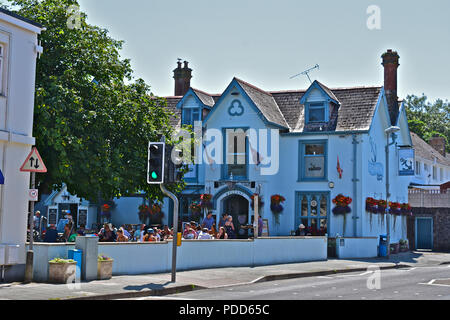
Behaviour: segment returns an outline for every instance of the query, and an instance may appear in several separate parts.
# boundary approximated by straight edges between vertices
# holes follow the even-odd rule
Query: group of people
[[[100,242],[150,242],[163,241],[173,239],[174,231],[166,225],[162,228],[152,227],[148,227],[143,223],[135,230],[129,225],[123,225],[118,228],[114,227],[111,223],[105,223],[97,234]],[[213,216],[212,212],[208,212],[207,216],[199,223],[192,221],[185,224],[182,233],[182,239],[198,239],[202,240],[215,239],[235,239],[237,234],[235,225],[234,225],[232,216],[224,213],[217,224]],[[72,220],[65,225],[62,237],[57,231],[55,225],[51,225],[45,233],[44,242],[75,242],[77,236],[85,236],[86,230],[84,225],[80,225],[80,228],[75,230]],[[260,216],[258,222],[258,236],[262,236],[263,222]]]
[[[183,239],[198,239],[202,240],[207,239],[236,239],[236,229],[233,220],[232,216],[224,212],[217,226],[211,212],[208,212],[207,216],[203,220],[200,225],[193,221],[186,223],[182,235]],[[261,236],[263,228],[263,221],[261,217],[259,217],[258,222],[258,236]]]

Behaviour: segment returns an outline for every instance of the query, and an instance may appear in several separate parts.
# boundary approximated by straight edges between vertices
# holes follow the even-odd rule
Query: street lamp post
[[[390,216],[388,207],[389,207],[390,190],[390,186],[389,181],[390,183],[389,160],[389,147],[394,144],[396,139],[395,132],[400,131],[400,128],[396,126],[391,126],[385,130],[386,135],[387,137],[385,149],[386,159],[386,215],[386,220],[387,218],[386,225],[387,231],[386,235],[387,245],[387,255],[390,256]],[[389,143],[389,138],[392,137],[392,143]]]

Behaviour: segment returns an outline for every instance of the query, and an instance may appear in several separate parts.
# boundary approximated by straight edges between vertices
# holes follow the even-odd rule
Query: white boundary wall
[[[251,266],[327,260],[327,237],[277,237],[275,238],[263,238],[244,240],[183,240],[182,246],[177,248],[177,270],[187,270],[207,268]],[[171,271],[172,241],[137,243],[133,242],[125,243],[98,243],[98,253],[106,255],[114,259],[113,268],[113,275],[117,275],[162,273]],[[74,244],[60,244],[34,243],[34,282],[45,282],[48,278],[48,261],[56,257],[66,258],[70,249],[74,249]]]
[[[379,241],[377,237],[368,237],[364,238],[336,238],[336,254],[339,259],[360,258],[372,258],[378,256],[378,241]]]

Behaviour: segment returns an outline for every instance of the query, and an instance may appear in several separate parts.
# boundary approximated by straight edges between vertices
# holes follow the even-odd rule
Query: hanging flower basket
[[[202,208],[200,203],[197,201],[195,201],[191,203],[190,207],[189,207],[192,213],[194,214],[198,214],[200,213]]]
[[[149,207],[147,205],[143,204],[138,207],[139,213],[138,211],[139,220],[143,223],[145,223],[149,215]]]
[[[258,196],[258,207],[260,211],[264,204],[264,203],[261,196],[257,194],[255,194],[251,196],[251,207],[253,211],[254,209],[254,197],[257,196]]]
[[[344,220],[343,223],[343,234],[345,234],[346,224],[346,215],[351,212],[351,208],[348,206],[352,203],[352,199],[350,197],[346,197],[341,194],[338,194],[332,201],[335,206],[332,210],[333,214],[338,215],[342,215]]]
[[[157,214],[161,212],[161,205],[157,203],[154,203],[151,208],[150,210],[150,214],[155,215],[153,214]]]
[[[281,214],[284,209],[282,205],[280,204],[282,203],[286,200],[285,199],[283,196],[279,195],[274,195],[272,196],[271,197],[271,203],[270,208],[272,212],[274,215],[275,221],[278,226],[279,222],[279,214]]]
[[[412,207],[408,204],[410,203],[402,203],[400,206],[400,210],[402,215],[408,216],[412,216],[413,215],[412,212]]]
[[[342,214],[346,214],[351,212],[351,208],[348,205],[352,203],[352,199],[350,197],[346,197],[341,194],[340,193],[337,197],[332,200],[333,204],[335,204],[335,206],[332,211],[333,213],[337,215]]]
[[[212,201],[212,195],[210,194],[202,194],[200,197],[201,200],[200,203],[201,208],[208,209],[212,209],[212,204],[211,199]]]
[[[107,204],[103,204],[101,208],[101,216],[104,217],[108,218],[108,220],[111,216],[111,206]]]
[[[378,212],[378,200],[374,199],[375,198],[368,197],[366,200],[366,211],[372,214],[377,214]]]

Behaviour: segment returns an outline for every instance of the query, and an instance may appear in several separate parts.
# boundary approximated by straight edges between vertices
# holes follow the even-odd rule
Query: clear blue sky
[[[193,71],[191,86],[212,93],[222,93],[234,75],[265,90],[281,90],[304,89],[310,84],[305,76],[289,79],[293,75],[318,64],[321,70],[312,72],[311,77],[320,81],[330,87],[340,87],[366,85],[383,85],[383,71],[380,55],[388,48],[396,50],[400,54],[399,83],[399,97],[403,98],[408,94],[425,94],[432,100],[439,98],[450,100],[450,0],[421,1],[347,0],[343,1],[253,0],[80,0],[81,10],[88,14],[88,22],[108,29],[112,37],[126,41],[121,56],[130,58],[136,77],[142,77],[151,87],[154,93],[161,96],[173,95],[174,86],[172,70],[176,67],[177,57],[188,60]],[[366,12],[369,5],[377,5],[381,11],[381,30],[369,30],[366,23],[369,16]]]

